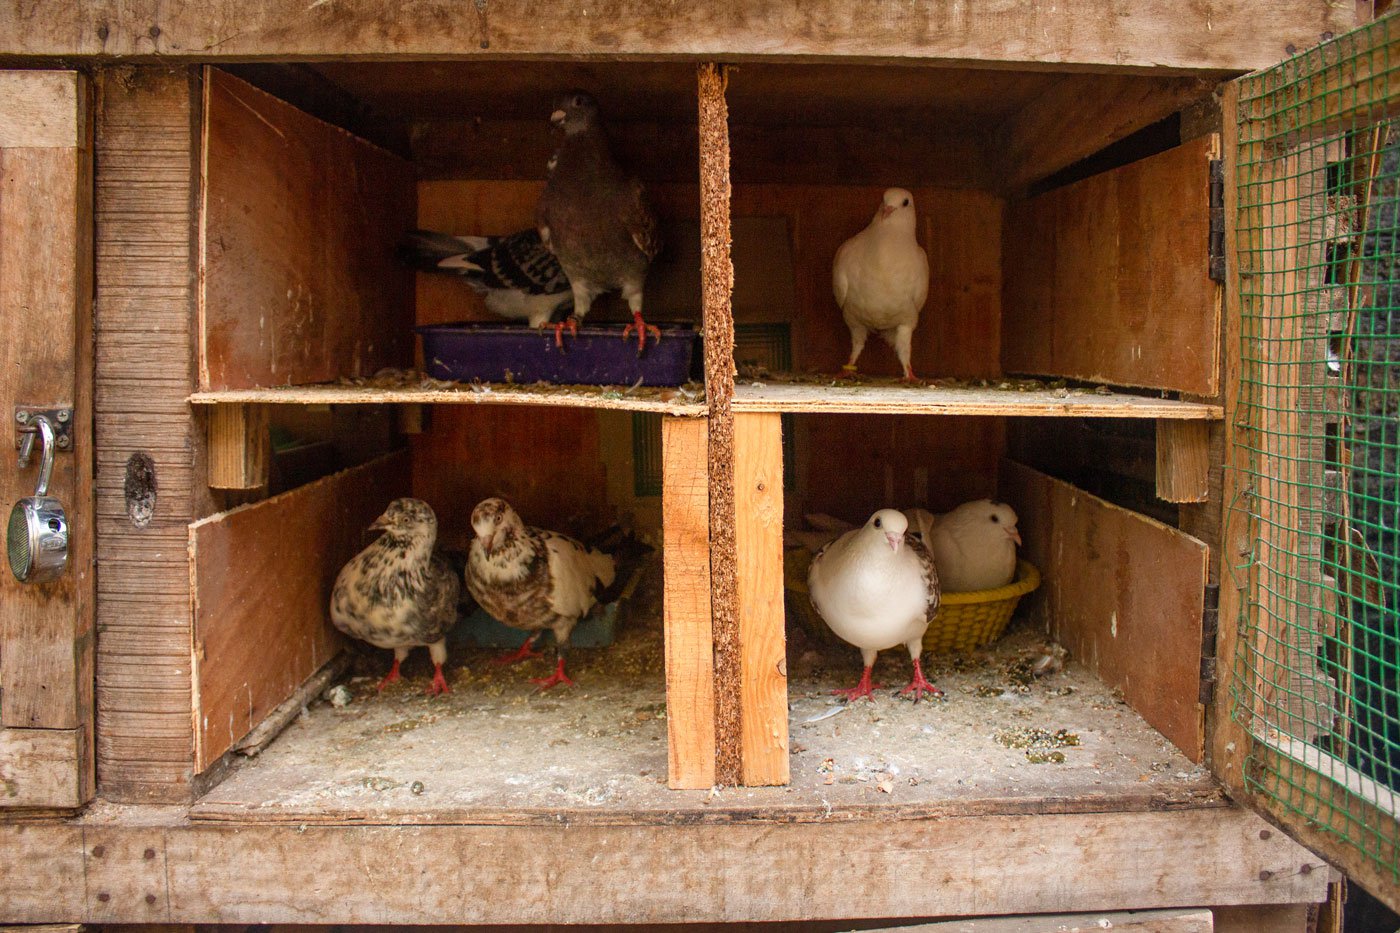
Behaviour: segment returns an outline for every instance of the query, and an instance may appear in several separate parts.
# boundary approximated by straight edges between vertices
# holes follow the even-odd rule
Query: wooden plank
[[[714,680],[711,624],[708,483],[708,432],[705,420],[666,418],[662,423],[664,606],[668,748],[668,785],[675,789],[703,789],[715,784]]]
[[[1207,909],[1112,912],[1068,915],[1063,914],[957,920],[936,923],[886,927],[868,931],[868,933],[1081,933],[1096,930],[1134,931],[1138,933],[1212,933],[1215,929],[1212,913]]]
[[[1003,168],[1003,189],[1015,190],[1058,171],[1155,122],[1177,112],[1189,104],[1210,95],[1214,82],[1206,76],[1155,80],[1135,75],[1114,75],[1066,75],[1007,120],[995,134]]]
[[[253,404],[213,405],[208,411],[206,425],[208,449],[208,484],[210,488],[224,490],[252,490],[267,487],[271,468],[271,445],[269,413],[267,406]]]
[[[1248,135],[1254,139],[1285,140],[1289,146],[1307,146],[1311,141],[1342,133],[1358,126],[1388,121],[1400,110],[1400,72],[1394,63],[1400,55],[1400,33],[1391,22],[1339,36],[1335,41],[1309,50],[1288,64],[1288,75],[1299,83],[1288,82],[1277,87],[1257,82],[1251,86],[1264,92],[1248,100],[1263,125],[1251,128]]]
[[[5,727],[0,729],[0,808],[77,808],[87,800],[90,792],[85,793],[86,781],[80,778],[80,763],[90,756],[87,738],[83,729],[25,729]]]
[[[741,412],[862,413],[998,416],[1142,418],[1185,420],[1219,420],[1223,413],[1219,405],[1077,389],[1045,389],[1031,390],[888,385],[853,386],[839,385],[764,384],[741,384],[735,387],[734,410]]]
[[[1309,904],[1281,904],[1276,905],[1261,905],[1217,907],[1213,909],[1216,933],[1308,933],[1312,928],[1309,923]]]
[[[392,499],[408,494],[408,456],[398,452],[272,498],[199,521],[190,526],[190,568],[194,618],[193,668],[196,772],[206,769],[334,655],[344,642],[330,625],[326,611],[332,584],[342,565],[362,547],[364,530]]]
[[[1054,375],[1110,384],[1214,394],[1219,386],[1219,288],[1208,276],[1208,161],[1218,153],[1218,137],[1208,136],[1008,207],[1004,248],[1007,277],[1003,331],[1009,335],[1001,357],[1006,371]]]
[[[655,412],[678,416],[702,416],[706,409],[698,394],[689,390],[640,388],[631,394],[614,386],[565,386],[546,388],[492,384],[488,386],[457,386],[441,388],[377,388],[370,386],[315,385],[235,390],[200,391],[188,395],[189,403],[200,406],[276,405],[356,405],[405,404],[521,406]]]
[[[788,784],[789,778],[788,689],[786,655],[783,568],[783,460],[780,415],[769,413],[735,415],[735,527],[742,685],[742,780],[747,786]]]
[[[99,503],[107,503],[98,546],[102,569],[97,582],[97,617],[102,634],[96,648],[96,750],[103,797],[110,800],[175,801],[189,799],[193,756],[189,656],[190,638],[189,577],[186,530],[189,522],[213,511],[199,457],[204,441],[185,399],[194,387],[194,229],[199,97],[195,71],[164,67],[101,71],[96,140],[96,244],[95,343],[96,484]],[[147,456],[157,492],[150,522],[139,528],[127,512],[125,493],[128,466],[137,456]]]
[[[1208,497],[1210,473],[1210,441],[1211,425],[1204,421],[1176,421],[1161,419],[1156,424],[1156,495],[1168,503],[1204,502]]]
[[[1203,602],[1210,549],[1188,535],[1088,494],[1082,490],[1008,460],[1002,468],[1003,495],[1020,514],[1026,557],[1042,571],[1044,584],[1036,597],[1050,618],[1051,633],[1108,684],[1121,689],[1128,703],[1193,761],[1200,762],[1203,754],[1203,709],[1199,697]]]
[[[0,824],[0,852],[33,870],[0,874],[0,921],[67,922],[101,916],[109,922],[145,921],[153,908],[175,923],[377,923],[387,916],[403,923],[489,924],[574,923],[764,922],[842,917],[853,919],[1166,908],[1188,902],[1203,905],[1310,903],[1325,898],[1329,873],[1319,860],[1247,810],[1214,808],[1170,813],[1045,815],[827,824],[772,824],[759,820],[726,825],[518,826],[211,825],[185,823],[181,811],[110,812],[73,824]],[[86,877],[86,885],[34,885],[34,877]],[[162,884],[142,890],[138,884],[162,866]],[[105,905],[93,878],[113,878]],[[860,897],[852,897],[851,878],[861,878]],[[103,846],[99,867],[91,850]],[[425,877],[423,864],[439,866]]]
[[[699,121],[702,284],[702,309],[704,329],[705,377],[709,424],[709,489],[712,607],[715,679],[716,782],[730,786],[739,783],[742,776],[742,673],[735,529],[735,433],[732,405],[734,390],[734,331],[732,299],[735,278],[731,256],[731,214],[730,151],[724,69],[720,65],[706,64],[697,69]]]
[[[200,231],[200,387],[210,390],[325,381],[343,376],[367,376],[386,366],[404,366],[412,359],[412,274],[393,254],[398,240],[414,223],[416,193],[411,165],[215,69],[206,71]]]
[[[5,771],[23,790],[0,799],[0,806],[72,807],[88,799],[93,792],[92,699],[94,512],[92,433],[92,143],[86,78],[73,72],[0,72],[0,260],[0,418],[6,426],[5,447],[10,442],[15,404],[71,407],[74,446],[57,454],[48,492],[66,505],[69,540],[69,567],[57,582],[22,586],[8,573],[0,574],[0,726],[9,737]],[[33,493],[40,458],[36,453],[28,469],[0,472],[0,498],[9,503]],[[15,743],[35,743],[31,753],[14,760]],[[52,756],[66,753],[66,763]]]
[[[858,9],[830,0],[777,2],[758,17],[747,5],[735,3],[704,9],[645,0],[616,0],[601,10],[552,1],[480,11],[452,0],[429,0],[395,12],[373,7],[307,9],[302,0],[216,0],[195,6],[170,7],[152,0],[56,6],[41,18],[28,15],[25,8],[7,9],[0,18],[2,46],[15,56],[91,56],[202,60],[298,60],[333,57],[385,58],[548,55],[563,57],[641,58],[673,55],[734,61],[788,57],[822,61],[838,59],[981,61],[1035,66],[1092,65],[1115,70],[1248,70],[1274,65],[1286,47],[1308,48],[1322,35],[1342,33],[1356,21],[1353,5],[1275,0],[1216,2],[1206,9],[1165,0],[1145,0],[1105,17],[1097,0],[1024,0],[1011,7],[970,8],[950,0],[914,5],[885,0]]]
[[[89,129],[86,80],[76,71],[9,71],[0,72],[0,149],[17,148],[86,148],[89,144]]]

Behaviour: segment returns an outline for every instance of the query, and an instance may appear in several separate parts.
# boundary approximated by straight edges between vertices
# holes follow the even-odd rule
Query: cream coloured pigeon
[[[557,658],[555,671],[550,677],[534,680],[544,691],[560,683],[574,684],[565,672],[565,655],[573,627],[595,606],[597,585],[611,586],[615,575],[614,559],[561,534],[526,526],[512,507],[501,498],[489,498],[476,505],[470,519],[476,536],[471,543],[465,575],[467,587],[480,606],[505,625],[532,633],[518,651],[499,660],[505,664],[540,655],[532,647],[545,628],[554,632]]]
[[[987,499],[969,501],[937,518],[932,529],[930,544],[943,588],[947,592],[966,592],[996,588],[1010,583],[1016,574],[1016,547],[1022,543],[1017,527],[1018,515],[1009,505]]]
[[[624,339],[635,328],[640,352],[644,349],[648,332],[660,339],[659,328],[646,324],[642,317],[643,291],[650,264],[663,247],[658,226],[640,181],[627,173],[613,158],[602,129],[596,99],[582,91],[573,91],[558,99],[550,121],[563,129],[563,137],[550,162],[548,180],[536,207],[536,225],[543,243],[557,258],[572,288],[574,312],[564,325],[556,325],[556,337],[565,325],[574,333],[597,296],[619,289],[635,320],[623,330]]]
[[[427,645],[436,671],[428,693],[432,696],[450,691],[441,670],[446,658],[446,635],[456,622],[460,580],[448,563],[433,552],[437,534],[437,520],[430,506],[419,499],[402,498],[392,501],[382,515],[369,527],[385,532],[343,567],[335,581],[329,605],[332,624],[347,635],[395,652],[391,669],[379,685],[380,690],[400,678],[400,664],[414,646]]]
[[[871,673],[878,651],[901,645],[907,646],[913,665],[913,679],[900,695],[913,694],[916,701],[925,693],[938,698],[943,693],[924,678],[920,661],[923,635],[939,602],[939,577],[927,547],[909,531],[907,517],[891,508],[875,512],[863,527],[848,532],[819,551],[810,564],[808,585],[812,603],[828,625],[839,637],[860,649],[865,669],[857,687],[833,692],[851,701],[865,696],[873,700],[872,690],[883,686],[871,683]]]
[[[532,327],[542,327],[549,323],[555,312],[569,305],[572,299],[568,280],[555,257],[544,246],[536,230],[530,229],[502,237],[459,236],[423,230],[412,231],[403,238],[398,251],[402,259],[420,270],[460,276],[484,298],[487,309],[504,318],[527,320]]]
[[[911,193],[895,187],[884,191],[881,205],[866,228],[840,245],[833,260],[833,293],[852,336],[852,353],[842,370],[853,375],[869,332],[876,331],[894,348],[907,381],[915,379],[911,363],[913,334],[929,289],[928,257],[916,240],[916,213]]]

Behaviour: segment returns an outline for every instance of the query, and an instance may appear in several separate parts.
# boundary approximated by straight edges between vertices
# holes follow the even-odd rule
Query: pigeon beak
[[[882,205],[879,210],[879,215],[882,219],[890,216],[895,212],[896,207],[892,205]]]
[[[1014,541],[1016,545],[1021,546],[1022,544],[1022,540],[1017,529],[1013,527],[1010,527],[1005,529],[1008,536]]]
[[[386,513],[378,517],[368,528],[372,530],[386,530],[391,526]]]
[[[566,112],[562,109],[558,109],[553,111],[550,117],[550,122],[555,126],[562,126],[566,119]]]
[[[903,541],[903,536],[887,532],[885,535],[887,541],[894,552],[897,554]]]

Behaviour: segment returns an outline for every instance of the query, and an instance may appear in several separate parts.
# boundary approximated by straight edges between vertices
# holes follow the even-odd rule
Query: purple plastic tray
[[[576,337],[565,331],[562,350],[556,346],[553,328],[536,329],[523,324],[464,322],[416,327],[423,340],[423,355],[427,372],[434,378],[461,381],[473,381],[602,385],[629,385],[678,386],[689,380],[697,336],[691,324],[660,324],[661,340],[649,335],[644,353],[638,356],[636,334],[622,339],[622,326],[581,326]]]

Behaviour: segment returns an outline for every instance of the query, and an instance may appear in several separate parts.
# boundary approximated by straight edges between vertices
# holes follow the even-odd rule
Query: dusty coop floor
[[[258,757],[245,761],[192,808],[192,819],[321,822],[469,822],[732,820],[738,818],[809,820],[855,818],[872,809],[911,815],[1143,809],[1209,804],[1221,800],[1215,785],[1091,674],[1071,661],[1062,672],[1034,681],[1024,672],[1042,639],[1026,629],[1015,630],[983,656],[929,659],[929,674],[947,693],[947,702],[910,703],[892,698],[893,688],[908,681],[909,665],[901,651],[884,653],[875,673],[889,686],[876,701],[841,707],[827,691],[854,683],[860,662],[854,649],[824,644],[795,629],[790,642],[792,786],[673,792],[666,788],[666,730],[657,565],[649,571],[613,648],[574,651],[570,669],[579,686],[538,695],[527,678],[548,673],[544,659],[505,669],[490,664],[491,651],[460,652],[448,665],[453,693],[433,700],[424,696],[427,661],[414,657],[407,680],[377,696],[373,687],[381,671],[349,680],[353,701],[340,709],[319,700]]]

